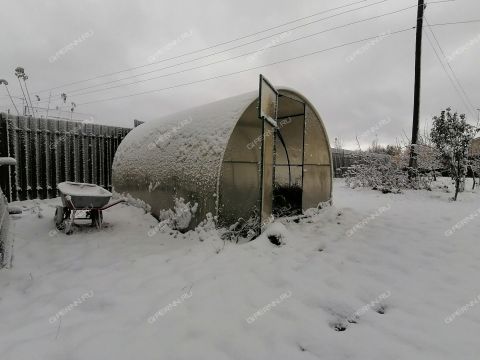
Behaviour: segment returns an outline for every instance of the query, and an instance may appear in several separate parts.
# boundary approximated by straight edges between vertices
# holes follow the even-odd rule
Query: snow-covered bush
[[[410,147],[407,147],[400,152],[396,151],[393,155],[358,151],[353,154],[353,165],[346,171],[346,185],[352,188],[361,187],[367,187],[387,193],[399,193],[403,189],[426,189],[431,190],[431,184],[435,177],[435,171],[442,168],[442,163],[432,147],[416,145],[418,169],[415,172],[415,176],[411,176],[413,170],[408,167],[410,153],[409,152]]]
[[[367,187],[387,193],[398,193],[404,188],[408,187],[408,175],[390,155],[358,151],[352,154],[354,164],[347,170],[345,178],[347,186],[352,188],[363,187]]]
[[[222,233],[222,239],[234,242],[239,243],[247,242],[255,238],[257,232],[260,227],[260,216],[257,214],[253,214],[250,218],[246,219],[241,218]]]
[[[190,225],[190,223],[196,212],[198,207],[198,204],[191,205],[190,202],[185,203],[184,198],[174,198],[175,205],[173,209],[164,210],[160,211],[159,220],[159,224],[154,228],[149,231],[149,236],[152,236],[156,233],[161,230],[169,229],[173,230],[186,231]]]
[[[415,151],[417,158],[417,168],[420,175],[425,173],[430,174],[433,178],[433,180],[436,180],[436,172],[444,168],[445,166],[444,162],[443,157],[440,151],[433,146],[424,144],[415,145]]]

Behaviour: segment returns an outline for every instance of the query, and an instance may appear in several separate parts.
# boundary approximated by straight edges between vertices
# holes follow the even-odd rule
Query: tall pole
[[[49,108],[51,99],[51,92],[50,90],[49,98],[47,106],[46,119],[48,119]]]
[[[26,115],[26,110],[28,107],[28,101],[26,100],[26,96],[24,91],[23,88],[22,83],[21,85],[20,77],[18,77],[19,84],[22,91],[23,97],[23,99],[27,104],[26,108],[24,105],[24,115]]]
[[[26,92],[28,96],[28,100],[30,101],[30,105],[32,113],[33,118],[35,116],[33,107],[33,103],[32,103],[28,89],[26,82],[26,78],[27,79],[29,78],[25,75],[24,74],[23,78]],[[27,102],[28,104],[28,101]]]
[[[413,127],[412,128],[412,143],[410,161],[410,168],[417,168],[417,156],[415,146],[418,141],[419,124],[420,106],[421,84],[421,65],[422,43],[423,20],[425,7],[424,0],[419,0],[418,3],[417,15],[416,38],[415,63],[415,72],[414,95]]]

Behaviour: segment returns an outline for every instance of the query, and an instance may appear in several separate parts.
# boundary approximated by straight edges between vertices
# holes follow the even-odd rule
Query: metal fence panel
[[[8,201],[52,198],[57,196],[57,184],[64,181],[70,181],[94,183],[111,190],[111,168],[115,151],[122,140],[131,129],[125,128],[67,121],[56,119],[41,119],[29,117],[8,115],[0,112],[0,156],[11,156],[17,160],[16,168],[5,167],[0,170],[0,185]]]

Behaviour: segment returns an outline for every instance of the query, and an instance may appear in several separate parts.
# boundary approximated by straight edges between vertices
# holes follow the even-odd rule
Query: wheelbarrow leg
[[[103,221],[103,215],[102,210],[96,209],[92,209],[91,212],[92,226],[94,226],[98,229],[101,229]]]
[[[71,234],[72,230],[71,222],[70,217],[72,216],[72,212],[68,207],[58,206],[56,208],[54,220],[56,228],[61,231],[63,231],[68,234]]]
[[[76,213],[76,210],[72,210],[69,215],[69,218],[65,220],[65,234],[69,235],[73,233],[73,229],[74,221]]]

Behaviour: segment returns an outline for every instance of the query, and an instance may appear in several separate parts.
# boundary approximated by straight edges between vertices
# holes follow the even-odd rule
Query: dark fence
[[[352,156],[353,152],[349,150],[337,149],[332,149],[332,156],[334,173],[334,177],[342,177],[347,168],[353,165],[354,160]]]
[[[121,141],[131,129],[80,122],[62,120],[14,116],[0,113],[0,157],[14,157],[17,161],[16,168],[4,167],[0,170],[0,185],[8,201],[52,198],[57,196],[57,184],[64,181],[84,182],[97,184],[111,190],[111,173],[113,157],[117,148]]]
[[[9,233],[9,216],[7,200],[4,196],[0,190],[0,269],[4,267],[8,267],[10,265],[11,257],[11,247]],[[0,166],[0,171],[2,168]]]

